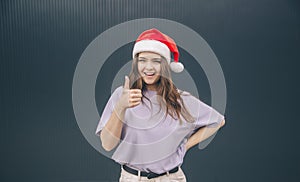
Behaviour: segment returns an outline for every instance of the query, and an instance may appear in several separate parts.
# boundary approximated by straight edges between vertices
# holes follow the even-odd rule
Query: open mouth
[[[145,72],[143,73],[147,76],[154,76],[156,74],[153,72]]]

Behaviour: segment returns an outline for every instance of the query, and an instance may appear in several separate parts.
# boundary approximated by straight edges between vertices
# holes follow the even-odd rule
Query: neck
[[[154,91],[158,90],[156,88],[158,87],[154,84],[150,85],[148,85],[146,86],[147,90]]]

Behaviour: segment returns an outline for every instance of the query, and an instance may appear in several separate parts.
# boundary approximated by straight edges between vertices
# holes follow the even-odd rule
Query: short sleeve
[[[103,111],[99,121],[97,127],[95,134],[99,136],[101,131],[109,119],[113,111],[114,107],[116,103],[119,99],[121,95],[123,88],[124,87],[120,86],[113,92],[108,101]]]
[[[221,114],[216,110],[212,107],[206,104],[202,101],[191,95],[189,96],[184,96],[184,101],[185,105],[190,113],[195,119],[194,123],[193,123],[195,127],[194,129],[197,129],[204,126],[209,126],[214,127],[221,124],[221,123],[224,119],[224,115]]]

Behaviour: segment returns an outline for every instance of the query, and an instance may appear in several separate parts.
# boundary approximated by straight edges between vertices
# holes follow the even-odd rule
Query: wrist
[[[188,151],[189,150],[191,146],[190,146],[188,141],[187,141],[184,146],[185,146],[185,150]]]
[[[121,113],[125,111],[126,109],[126,107],[122,105],[121,101],[118,101],[115,106],[115,110],[119,113]]]
[[[189,148],[187,144],[185,144],[185,150],[186,152]]]

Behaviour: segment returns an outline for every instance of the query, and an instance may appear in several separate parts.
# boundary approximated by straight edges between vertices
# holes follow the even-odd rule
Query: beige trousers
[[[121,166],[121,175],[119,179],[119,182],[186,182],[186,178],[184,173],[181,168],[180,166],[179,169],[177,172],[168,174],[154,178],[150,179],[146,178],[148,177],[141,176],[137,176],[127,172]]]

